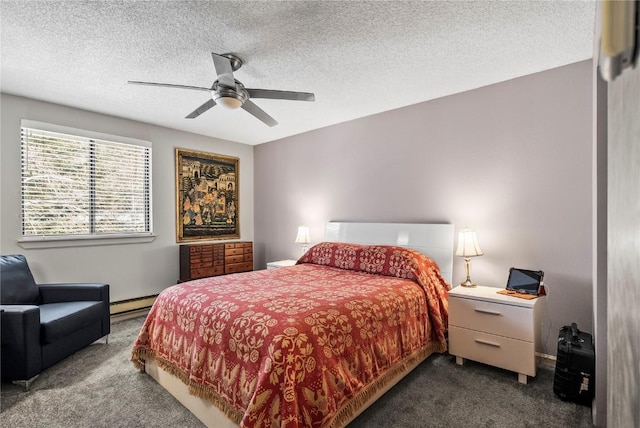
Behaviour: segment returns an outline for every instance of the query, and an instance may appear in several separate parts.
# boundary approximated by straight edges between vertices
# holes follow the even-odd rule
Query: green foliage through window
[[[138,234],[151,233],[150,214],[151,144],[143,145],[96,139],[22,126],[21,130],[22,176],[22,237],[75,235]]]

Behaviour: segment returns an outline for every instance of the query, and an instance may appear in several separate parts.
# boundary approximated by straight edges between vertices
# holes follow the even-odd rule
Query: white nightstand
[[[527,384],[527,376],[536,376],[537,364],[536,352],[541,349],[540,328],[541,298],[529,300],[496,293],[500,288],[479,286],[471,288],[459,286],[449,292],[449,354],[456,356],[456,363],[462,366],[465,358],[516,372],[518,373],[518,381]]]
[[[273,269],[283,267],[292,266],[296,264],[297,260],[282,260],[280,261],[268,262],[267,265],[267,269]]]

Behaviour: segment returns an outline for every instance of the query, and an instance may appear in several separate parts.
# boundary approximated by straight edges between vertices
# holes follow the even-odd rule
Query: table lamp
[[[470,258],[484,255],[478,244],[475,230],[466,228],[459,232],[459,240],[456,255],[464,257],[466,270],[466,280],[459,285],[466,287],[475,287],[476,285],[470,280],[470,269],[471,265]]]
[[[302,254],[306,253],[308,246],[309,243],[311,242],[310,239],[309,227],[305,226],[299,226],[298,228],[297,235],[295,239],[295,243],[303,244],[302,245]]]

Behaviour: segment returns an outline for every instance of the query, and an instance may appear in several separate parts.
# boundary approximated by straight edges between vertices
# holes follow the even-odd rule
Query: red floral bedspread
[[[133,347],[131,360],[141,369],[146,358],[154,357],[159,365],[185,382],[193,394],[208,398],[242,427],[330,427],[343,425],[365,401],[396,375],[406,370],[406,365],[432,353],[446,351],[445,333],[448,317],[447,291],[450,287],[442,278],[434,262],[417,252],[398,247],[321,243],[311,248],[298,262],[297,266],[202,279],[169,287],[158,296]]]

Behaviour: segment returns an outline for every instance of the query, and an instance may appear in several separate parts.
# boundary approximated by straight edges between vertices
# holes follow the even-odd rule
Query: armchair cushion
[[[41,343],[51,343],[68,336],[77,331],[95,322],[100,322],[103,315],[102,302],[98,301],[77,301],[73,302],[66,302],[45,304],[39,305],[40,311]]]
[[[26,259],[23,255],[9,255],[0,257],[0,298],[1,304],[36,305],[40,304],[40,294],[37,286],[29,268]]]

